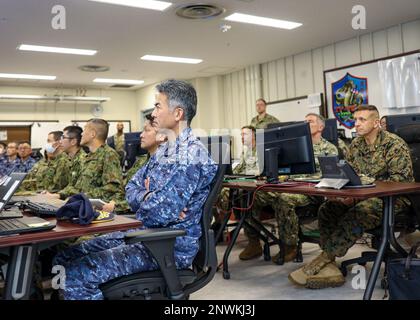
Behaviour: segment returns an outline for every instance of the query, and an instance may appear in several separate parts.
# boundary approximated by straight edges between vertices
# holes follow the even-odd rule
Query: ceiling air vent
[[[128,85],[120,84],[116,84],[109,87],[114,88],[130,88],[134,86],[135,85]]]
[[[223,8],[221,8],[214,5],[204,4],[189,4],[183,5],[176,10],[176,14],[180,17],[190,19],[208,19],[213,18],[221,14],[226,10]]]
[[[83,65],[79,67],[79,70],[87,72],[105,72],[110,70],[111,69],[107,66],[89,65]]]

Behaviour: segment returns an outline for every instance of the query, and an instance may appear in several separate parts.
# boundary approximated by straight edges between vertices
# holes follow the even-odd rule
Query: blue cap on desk
[[[76,222],[82,225],[90,224],[92,220],[96,219],[100,214],[94,210],[90,201],[88,197],[84,193],[80,193],[70,197],[70,198],[65,205],[64,205],[58,210],[56,215],[58,219],[63,219],[68,218],[75,222]]]

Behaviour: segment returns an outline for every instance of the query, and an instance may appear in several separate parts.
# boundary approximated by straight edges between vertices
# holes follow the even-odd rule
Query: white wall
[[[60,122],[67,123],[72,120],[87,120],[94,117],[91,110],[93,104],[84,102],[61,102],[57,103],[48,101],[18,101],[0,100],[0,119],[3,120],[59,120]],[[140,126],[139,122],[140,118],[138,114],[137,101],[137,97],[136,93],[132,91],[108,90],[96,90],[88,89],[85,96],[97,96],[110,97],[111,100],[102,104],[103,108],[103,114],[98,117],[108,120],[131,120],[132,130],[138,130]],[[51,88],[29,87],[0,86],[0,94],[17,94],[46,95],[51,96],[57,93],[57,90]],[[74,95],[76,90],[60,90],[57,94],[70,95]]]
[[[267,101],[275,101],[305,95],[316,92],[324,92],[324,84],[323,71],[330,69],[380,58],[420,49],[420,20],[405,23],[382,30],[332,44],[324,47],[311,50],[298,54],[262,64],[263,95]]]

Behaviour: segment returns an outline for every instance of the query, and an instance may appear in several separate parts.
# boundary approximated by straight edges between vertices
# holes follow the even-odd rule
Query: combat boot
[[[295,284],[301,286],[305,286],[307,283],[308,277],[318,274],[326,265],[334,261],[336,259],[330,257],[324,252],[323,252],[308,264],[289,274],[288,279]]]
[[[288,262],[292,261],[296,258],[297,252],[297,247],[296,245],[292,246],[285,245],[285,249],[284,262]],[[277,264],[280,256],[280,252],[273,256],[272,258],[272,262]]]
[[[239,259],[242,260],[249,260],[260,257],[262,255],[263,251],[262,247],[260,243],[259,239],[256,239],[250,238],[248,244],[244,250],[239,254]]]
[[[336,266],[335,262],[331,262],[321,269],[321,271],[315,275],[308,277],[305,287],[312,289],[319,289],[333,287],[337,287],[341,286],[345,283],[345,279],[338,267]]]

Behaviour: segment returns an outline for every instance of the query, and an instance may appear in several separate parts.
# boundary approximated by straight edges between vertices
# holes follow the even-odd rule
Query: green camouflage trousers
[[[253,207],[251,213],[254,218],[259,219],[259,214],[263,209],[265,207],[270,206],[275,210],[275,215],[279,230],[279,237],[286,245],[293,246],[297,245],[299,233],[299,220],[295,211],[296,207],[309,205],[312,204],[320,204],[321,202],[319,198],[298,194],[267,192],[260,191],[256,193]],[[228,200],[229,198],[229,189],[224,188],[219,196],[220,206],[223,210],[227,210],[229,206]],[[246,237],[251,240],[255,240],[258,239],[258,233],[253,229],[244,224],[244,229]],[[221,217],[220,219],[215,221],[221,222]],[[251,223],[250,219],[246,220]]]
[[[306,206],[312,204],[321,204],[322,200],[319,198],[305,195],[301,194],[293,194],[284,193],[280,194],[276,194],[278,200],[273,202],[273,208],[274,208],[279,229],[279,239],[287,245],[290,246],[295,246],[298,244],[299,236],[299,219],[296,213],[296,208]]]
[[[372,198],[360,202],[355,205],[346,205],[340,202],[334,201],[326,201],[319,209],[318,214],[320,234],[320,247],[329,255],[340,257],[344,256],[347,252],[362,235],[366,230],[373,229],[381,225],[383,204],[381,199],[377,198]],[[402,198],[398,198],[395,202],[394,209],[394,214],[400,214],[408,209],[408,204],[406,199]]]

